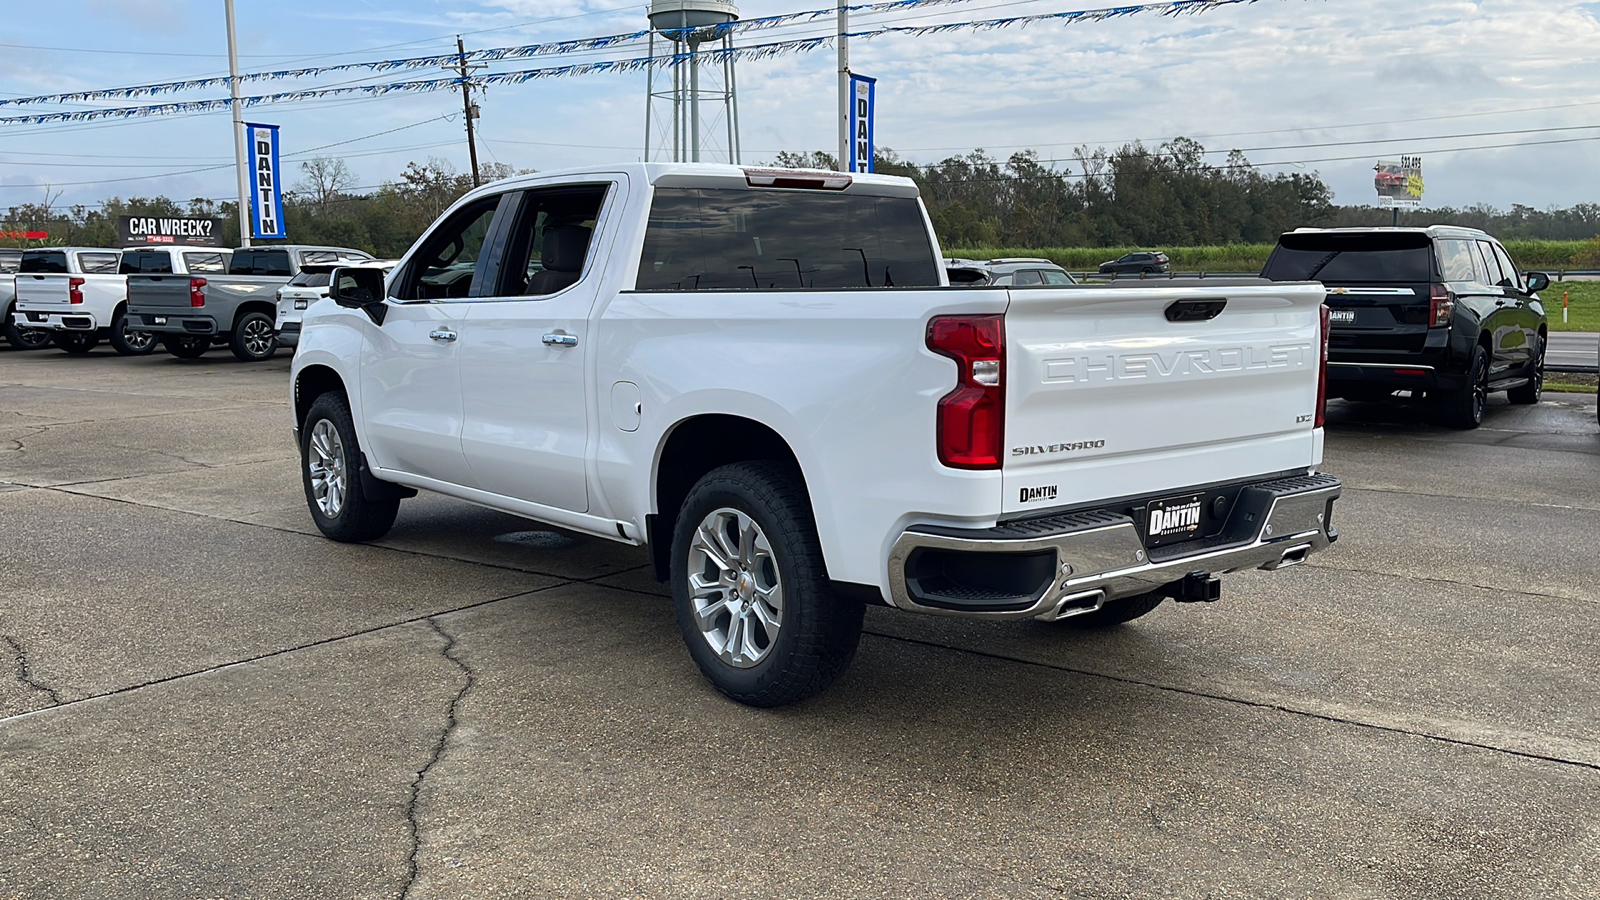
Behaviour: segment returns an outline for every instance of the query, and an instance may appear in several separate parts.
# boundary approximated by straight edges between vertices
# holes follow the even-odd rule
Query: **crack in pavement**
[[[409,829],[410,847],[407,858],[408,874],[399,894],[400,900],[404,900],[409,896],[419,874],[418,856],[421,840],[418,816],[422,786],[428,774],[441,760],[451,735],[458,725],[457,707],[475,683],[475,672],[452,653],[458,641],[438,623],[436,615],[426,618],[427,624],[446,641],[441,654],[465,674],[465,680],[447,708],[445,724],[427,762],[417,773],[413,781],[405,813]]]
[[[1594,598],[1566,596],[1503,586],[1483,584],[1436,576],[1400,573],[1340,564],[1331,561],[1314,559],[1302,565],[1308,570],[1355,573],[1400,580],[1477,589],[1495,593],[1526,597],[1533,599],[1583,603],[1596,603],[1600,601]]]
[[[14,659],[17,681],[27,687],[45,694],[50,698],[52,707],[62,706],[62,700],[57,690],[35,679],[31,672],[24,647],[18,639],[10,635],[0,635],[0,640],[4,641],[11,649]]]

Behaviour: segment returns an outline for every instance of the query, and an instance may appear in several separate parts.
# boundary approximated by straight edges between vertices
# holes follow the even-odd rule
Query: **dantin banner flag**
[[[851,138],[847,172],[872,172],[875,140],[874,128],[875,108],[875,89],[876,79],[851,73],[849,77],[851,101],[849,123]]]
[[[283,216],[279,151],[279,126],[245,123],[249,163],[251,167],[250,182],[252,188],[250,201],[252,238],[260,239],[281,239],[286,237]]]

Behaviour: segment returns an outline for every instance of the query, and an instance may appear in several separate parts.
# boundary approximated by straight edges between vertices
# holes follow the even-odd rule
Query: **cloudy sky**
[[[1423,156],[1427,206],[1562,206],[1600,199],[1600,2],[1537,0],[1258,0],[1191,16],[1138,15],[1104,22],[881,37],[851,42],[852,69],[879,79],[878,142],[915,161],[930,162],[980,147],[999,158],[1027,148],[1070,167],[1073,149],[1192,137],[1222,158],[1235,147],[1269,171],[1319,171],[1340,203],[1373,203],[1373,161],[1414,154]],[[237,0],[239,53],[245,72],[452,52],[459,33],[470,50],[623,33],[645,28],[645,2],[589,0]],[[8,9],[0,99],[227,74],[223,0],[56,0]],[[95,203],[109,196],[232,197],[230,115],[218,112],[131,120],[41,125],[0,124],[0,208],[21,202]],[[646,87],[644,74],[600,74],[490,88],[482,99],[480,158],[521,168],[547,169],[642,158]],[[312,155],[342,155],[362,188],[395,178],[408,161],[438,157],[467,169],[459,92],[295,102],[254,108],[247,119],[282,125],[282,147],[291,167]],[[766,161],[780,151],[835,148],[835,52],[825,49],[741,63],[737,71],[745,162]],[[1115,5],[1101,0],[972,0],[951,6],[853,17],[853,30],[1021,16]],[[246,86],[247,93],[435,77],[436,70],[381,74],[361,71]],[[496,63],[491,72],[645,55],[641,47]],[[832,16],[736,38],[744,45],[828,34]],[[749,0],[739,8],[744,19],[828,7],[814,0]],[[0,108],[0,116],[159,102],[126,100]],[[221,87],[159,98],[196,100],[227,96]]]

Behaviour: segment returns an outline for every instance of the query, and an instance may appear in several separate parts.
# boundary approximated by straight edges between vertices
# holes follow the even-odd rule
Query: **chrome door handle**
[[[444,342],[454,342],[457,338],[457,334],[453,330],[435,330],[430,332],[429,336],[432,340]]]
[[[553,333],[543,335],[542,340],[544,344],[551,346],[564,346],[569,347],[578,345],[578,337],[574,335]]]

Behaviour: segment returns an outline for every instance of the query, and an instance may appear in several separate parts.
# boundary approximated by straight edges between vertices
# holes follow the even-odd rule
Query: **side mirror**
[[[383,271],[375,268],[343,267],[334,269],[330,276],[329,298],[342,307],[365,310],[376,324],[382,325],[386,308],[384,304],[385,288]]]
[[[1550,278],[1546,273],[1538,272],[1531,272],[1526,275],[1529,292],[1537,293],[1546,289],[1550,286]]]

